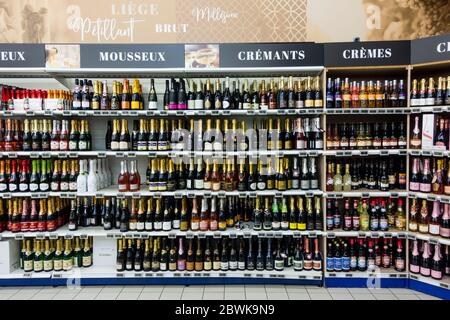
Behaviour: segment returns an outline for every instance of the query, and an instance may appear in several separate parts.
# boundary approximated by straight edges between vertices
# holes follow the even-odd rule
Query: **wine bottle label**
[[[420,274],[422,274],[424,276],[429,277],[431,274],[431,270],[428,268],[421,266],[420,267]]]
[[[358,257],[358,261],[357,263],[359,268],[361,269],[365,269],[366,267],[366,260],[365,256],[361,256],[363,257]]]
[[[246,269],[246,265],[244,261],[238,261],[238,269],[240,270],[244,270]]]
[[[219,261],[213,261],[213,270],[220,270],[221,264],[221,262]]]
[[[232,270],[236,270],[238,267],[238,262],[236,261],[230,261],[229,264],[229,269]]]
[[[111,141],[111,150],[119,150],[119,142],[115,141]]]
[[[217,220],[212,220],[210,221],[210,225],[209,227],[211,231],[216,231],[218,228],[218,224]]]
[[[247,110],[252,108],[252,104],[247,102],[243,102],[245,103],[242,103],[242,109],[246,109]]]
[[[88,255],[90,256],[83,256],[82,261],[83,268],[84,267],[88,267],[92,265],[92,256]]]
[[[17,190],[18,189],[18,185],[16,184],[10,184],[8,185],[9,191],[13,192]]]
[[[155,110],[159,107],[158,106],[156,101],[149,101],[148,105],[148,109],[151,110]]]
[[[431,184],[429,183],[422,183],[418,184],[420,185],[420,191],[423,192],[427,193],[431,192]]]
[[[382,230],[388,230],[388,220],[385,218],[380,218],[379,224],[379,228]]]
[[[322,261],[320,260],[313,260],[313,269],[316,270],[322,270]],[[344,270],[344,267],[343,268]]]
[[[157,151],[158,149],[158,142],[156,141],[149,141],[148,146],[148,150],[151,151]]]
[[[450,228],[446,227],[441,227],[440,230],[440,236],[447,238],[450,238]],[[447,224],[448,226],[448,222],[447,220]]]
[[[69,189],[69,183],[67,182],[61,181],[60,188],[61,191],[68,191]]]
[[[439,235],[440,233],[440,225],[438,224],[430,223],[429,226],[429,233],[433,235]]]
[[[419,191],[420,187],[420,184],[417,182],[410,182],[410,190],[413,191]]]
[[[204,181],[203,184],[203,189],[207,190],[211,190],[211,182],[209,181]]]
[[[137,229],[137,223],[134,221],[130,221],[129,223],[129,227],[130,231],[133,231]]]
[[[195,222],[191,221],[191,230],[195,231],[199,229],[199,225],[201,225],[197,222]]]
[[[306,108],[307,106],[307,108],[310,107],[314,107],[314,100],[305,100],[304,104]]]
[[[39,261],[34,261],[33,268],[34,272],[39,272],[43,270],[44,270],[44,264],[42,260],[37,260]]]
[[[228,261],[225,262],[221,261],[220,264],[220,269],[223,271],[228,271],[229,269],[229,265]]]
[[[153,224],[153,226],[155,230],[162,230],[162,222],[156,222],[156,220]]]
[[[73,262],[72,259],[64,259],[63,262],[62,267],[63,265],[63,270],[66,271],[71,270],[73,266]]]
[[[204,181],[200,179],[197,179],[194,181],[194,185],[195,189],[199,190],[200,189],[207,189],[205,188],[204,187]]]
[[[151,222],[145,222],[145,229],[146,231],[150,231],[153,230],[153,223]]]
[[[129,143],[125,141],[120,141],[119,144],[119,148],[117,149],[122,150],[124,150],[125,151],[129,149]],[[81,140],[80,143],[80,150],[85,150],[81,148]],[[85,149],[85,146],[84,147]]]
[[[130,190],[131,192],[136,191],[138,191],[140,189],[140,185],[138,184],[130,184]]]
[[[53,263],[54,265],[54,269],[55,271],[59,271],[63,269],[63,261],[59,259],[56,260],[56,258]]]
[[[311,259],[309,257],[309,260],[307,256],[306,259],[304,261],[304,269],[307,270],[311,270],[313,266],[313,263]]]
[[[428,97],[430,98],[426,98],[425,101],[425,105],[429,106],[433,106],[435,102],[435,99],[432,97]]]
[[[78,147],[78,142],[76,141],[70,141],[69,144],[69,150],[73,151],[77,151]]]
[[[378,219],[374,218],[375,219],[371,219],[370,224],[370,229],[375,231],[378,230],[379,226],[379,222]]]
[[[24,271],[28,272],[33,270],[34,261],[32,260],[25,260],[24,263]]]
[[[275,260],[275,270],[280,270],[280,271],[284,269],[284,260]]]
[[[170,221],[164,221],[162,226],[164,231],[168,231],[172,229],[172,222]]]
[[[167,263],[160,263],[159,268],[161,271],[167,271],[167,266],[168,268]]]
[[[40,183],[39,186],[39,190],[42,191],[47,191],[49,188],[49,184],[47,183]],[[30,189],[31,191],[31,188]]]
[[[194,102],[194,108],[198,110],[201,109],[203,109],[203,100],[199,99],[196,99]]]
[[[119,184],[118,187],[119,192],[123,192],[127,191],[127,185],[125,184]]]
[[[44,263],[44,271],[48,271],[46,272],[53,270],[53,260],[45,260]]]

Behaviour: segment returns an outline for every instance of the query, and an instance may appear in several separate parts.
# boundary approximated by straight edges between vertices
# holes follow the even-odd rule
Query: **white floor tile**
[[[102,289],[99,294],[117,294],[117,295],[121,293],[123,289],[121,288],[112,288],[106,287]]]
[[[266,286],[265,289],[267,293],[271,292],[272,293],[285,293],[287,292],[285,287],[283,286],[271,287],[273,286]]]
[[[358,293],[352,293],[353,298],[356,300],[375,300],[375,298],[372,294]]]
[[[429,295],[423,294],[418,294],[417,297],[419,297],[420,300],[441,300],[440,298]]]
[[[93,300],[100,294],[98,293],[80,293],[75,296],[74,300]]]
[[[142,287],[128,286],[130,287],[126,287],[122,289],[121,293],[130,292],[134,293],[136,292],[140,293],[142,292],[144,288]]]
[[[139,297],[141,293],[136,291],[132,292],[122,292],[117,296],[116,300],[138,300]]]
[[[73,294],[60,294],[54,295],[56,296],[52,299],[55,300],[72,300],[78,295],[75,293],[71,293]]]
[[[111,293],[104,293],[103,291],[94,299],[97,300],[116,300],[116,299],[120,293],[121,292]]]
[[[390,291],[390,292],[394,294],[408,294],[415,295],[415,291],[410,289],[402,288],[392,288],[388,290]]]
[[[353,296],[351,294],[347,293],[331,293],[331,296],[333,300],[343,300],[347,301],[354,300]]]
[[[264,293],[260,292],[261,293],[253,292],[247,292],[246,290],[246,300],[267,300],[267,296],[265,292]]]
[[[326,289],[322,288],[320,289],[307,289],[308,293],[311,294],[329,294],[329,291]]]
[[[246,300],[245,291],[241,291],[229,292],[225,291],[224,299],[227,300]]]
[[[4,293],[0,292],[0,301],[7,300],[16,293]]]
[[[311,297],[306,293],[294,293],[290,292],[292,293],[288,293],[289,299],[290,300],[311,300]]]
[[[56,293],[39,293],[35,295],[30,299],[33,300],[43,300],[41,301],[51,300],[58,294]]]
[[[303,294],[308,294],[308,290],[304,288],[299,288],[295,289],[293,288],[287,287],[286,290],[288,294],[292,293],[296,294],[294,293]]]
[[[199,291],[193,292],[189,292],[183,291],[183,293],[181,297],[181,300],[202,300],[203,298],[203,292]]]
[[[275,292],[267,292],[267,296],[268,300],[288,300],[289,298],[288,294],[287,293]]]
[[[245,286],[243,285],[230,285],[228,286],[229,285],[225,286],[225,292],[244,292],[245,290]]]
[[[224,292],[207,292],[206,289],[203,295],[203,300],[223,300],[224,298]]]
[[[348,289],[351,294],[371,294],[372,292],[372,291],[366,288],[350,288]]]
[[[332,296],[330,294],[316,293],[309,293],[311,300],[332,300]]]
[[[418,296],[409,294],[395,294],[395,295],[398,299],[399,300],[420,300],[420,298]]]
[[[398,300],[396,296],[392,294],[388,294],[382,293],[383,294],[375,293],[374,292],[373,297],[374,295],[377,300]]]
[[[161,293],[159,292],[145,292],[143,291],[140,295],[138,299],[139,300],[159,300]]]
[[[212,285],[210,286],[205,286],[204,291],[207,292],[221,292],[223,293],[225,289],[225,286],[223,285]]]
[[[145,286],[142,292],[162,292],[164,290],[165,286]]]
[[[15,294],[11,296],[10,296],[9,300],[29,300],[37,293],[25,293],[19,292]]]
[[[49,287],[47,288],[42,289],[38,292],[41,294],[48,294],[52,293],[56,294],[61,292],[62,290],[62,288],[60,287]],[[1,290],[0,292],[1,294]]]
[[[182,294],[181,292],[164,292],[164,290],[160,297],[160,300],[179,300],[181,298]]]

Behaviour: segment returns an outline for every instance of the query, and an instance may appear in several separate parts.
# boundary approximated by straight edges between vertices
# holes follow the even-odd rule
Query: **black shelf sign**
[[[406,65],[410,64],[410,47],[411,49],[410,41],[379,41],[375,42],[359,42],[337,43],[331,43],[325,44],[325,67],[350,67],[373,66],[389,66]]]
[[[296,67],[323,66],[323,45],[314,43],[236,43],[232,44],[220,44],[220,68],[240,68],[281,67]]]
[[[45,48],[43,44],[0,44],[0,68],[45,68]]]
[[[184,68],[184,45],[176,44],[135,44],[131,45],[125,44],[80,44],[81,68]]]
[[[411,41],[411,64],[417,64],[433,62],[446,61],[450,61],[450,34],[446,34],[444,35],[427,38],[415,40]]]

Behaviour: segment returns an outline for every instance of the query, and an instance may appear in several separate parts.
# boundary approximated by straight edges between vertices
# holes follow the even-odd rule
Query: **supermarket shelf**
[[[399,272],[392,268],[388,268],[386,269],[382,268],[378,268],[373,271],[368,271],[362,272],[358,271],[352,272],[325,272],[325,277],[328,278],[387,278],[391,279],[393,278],[404,279],[408,279],[408,272]]]
[[[439,280],[434,279],[430,277],[425,277],[419,274],[414,274],[410,273],[409,276],[410,279],[415,280],[434,286],[448,290],[450,290],[450,277],[446,276],[443,277],[443,279]]]
[[[411,112],[410,108],[356,108],[354,109],[327,109],[325,110],[326,114],[337,115],[359,114],[408,114]]]
[[[319,196],[323,194],[323,192],[319,190],[311,190],[307,191],[297,190],[278,191],[276,190],[250,191],[229,191],[231,192],[222,191],[186,190],[159,192],[149,191],[145,185],[142,185],[140,191],[132,192],[118,192],[118,186],[113,186],[94,192],[87,192],[83,193],[79,192],[28,192],[6,193],[0,193],[0,198],[6,199],[18,197],[44,198],[53,197],[59,197],[63,198],[74,199],[77,197],[89,197],[94,196],[98,198],[107,197],[114,197],[123,198],[127,197],[138,198],[151,196],[156,198],[164,196],[170,196],[179,197],[186,196],[190,198],[198,196],[210,197],[213,196],[223,197],[230,196],[238,196],[243,198],[247,197],[268,196],[273,196],[277,197],[302,195],[309,197]]]
[[[408,152],[410,155],[415,156],[423,156],[432,157],[430,156],[439,157],[450,157],[450,151],[446,150],[419,150],[409,149]]]
[[[295,271],[291,268],[287,268],[281,272],[277,271],[259,271],[253,270],[237,271],[191,271],[181,271],[137,272],[131,271],[117,272],[115,269],[106,267],[96,267],[95,265],[88,268],[75,268],[70,271],[56,271],[36,273],[26,273],[22,270],[16,270],[9,274],[0,274],[0,280],[40,279],[69,281],[73,284],[77,283],[77,279],[112,279],[116,278],[123,279],[135,279],[142,282],[149,278],[164,279],[164,281],[171,279],[176,281],[188,278],[199,278],[203,280],[210,278],[221,278],[226,279],[235,278],[250,279],[297,280],[321,281],[323,277],[322,271]]]
[[[397,230],[389,231],[351,231],[335,230],[330,231],[325,232],[327,238],[344,237],[367,238],[389,238],[396,237],[406,239],[408,235],[408,231],[395,231]]]
[[[146,238],[153,236],[165,236],[170,238],[174,238],[178,236],[184,236],[188,238],[198,237],[203,238],[208,236],[216,238],[227,237],[233,238],[238,237],[248,238],[252,236],[256,236],[264,238],[280,238],[284,236],[289,236],[298,237],[305,236],[316,237],[325,234],[321,231],[296,231],[292,230],[278,231],[257,231],[250,229],[229,229],[225,231],[182,231],[174,229],[169,231],[138,231],[120,232],[120,230],[104,230],[103,227],[95,227],[81,228],[75,231],[70,231],[66,225],[53,232],[21,232],[17,233],[7,232],[0,233],[0,239],[12,238],[19,240],[26,238],[35,237],[39,239],[50,238],[64,237],[68,239],[75,237],[85,238],[86,237],[97,237],[137,239]]]
[[[257,150],[253,151],[171,151],[71,151],[67,152],[61,151],[26,151],[0,152],[0,158],[12,158],[12,159],[20,157],[41,158],[50,158],[54,157],[63,158],[94,157],[104,158],[107,157],[123,157],[134,158],[138,156],[144,156],[152,158],[159,157],[180,157],[185,156],[193,158],[193,157],[204,156],[216,158],[224,158],[230,156],[249,157],[272,156],[276,156],[280,157],[294,155],[302,157],[309,156],[318,156],[324,153],[322,150]]]
[[[309,109],[305,108],[306,109],[291,109],[269,110],[125,110],[48,110],[26,111],[0,111],[0,116],[10,117],[17,116],[56,116],[69,117],[73,116],[82,117],[88,117],[92,116],[101,117],[143,117],[147,116],[156,117],[187,117],[194,116],[198,117],[203,116],[207,117],[212,116],[274,116],[281,115],[286,116],[305,115],[303,116],[311,115],[324,114],[326,110],[313,108]]]
[[[357,198],[365,198],[386,197],[395,198],[408,196],[408,192],[404,190],[393,190],[385,192],[381,191],[377,191],[369,190],[363,189],[365,190],[346,192],[335,192],[327,191],[324,195],[324,197],[331,198],[342,198],[347,197],[352,198],[356,197]]]
[[[430,193],[412,192],[411,190],[408,194],[409,198],[413,198],[424,199],[431,201],[439,201],[443,203],[450,203],[450,196],[446,195],[438,195]]]
[[[410,109],[412,114],[423,113],[438,113],[449,112],[450,110],[450,106],[448,105],[445,105],[441,106],[411,106]]]
[[[409,231],[408,233],[408,237],[410,240],[414,240],[418,239],[428,241],[432,244],[437,244],[439,243],[445,245],[450,246],[450,240],[449,238],[445,238],[438,236],[427,234],[422,234],[417,232],[413,232]]]
[[[406,156],[408,152],[406,149],[388,149],[384,150],[382,149],[378,150],[372,149],[374,150],[328,150],[324,151],[324,154],[328,156],[344,157],[359,156],[367,156],[378,155],[382,156],[397,155],[402,155]]]

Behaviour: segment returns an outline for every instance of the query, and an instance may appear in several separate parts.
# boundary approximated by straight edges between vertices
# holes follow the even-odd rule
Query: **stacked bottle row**
[[[397,189],[406,190],[406,157],[391,156],[389,159],[382,157],[358,158],[346,161],[338,160],[328,161],[327,166],[326,191],[346,192],[364,189],[386,191]]]
[[[5,200],[0,199],[0,232],[6,231],[17,232],[43,232],[47,231],[51,232],[66,224],[69,220],[69,212],[70,208],[69,203],[66,199],[56,198],[41,199],[17,198]]]
[[[1,110],[13,110],[18,109],[17,100],[21,100],[20,108],[27,111],[30,107],[30,99],[37,99],[41,100],[40,105],[33,104],[33,111],[36,107],[43,108],[42,101],[44,99],[58,99],[62,100],[60,104],[61,108],[66,108],[70,107],[72,101],[72,95],[69,91],[59,90],[26,89],[13,86],[0,85],[2,87],[1,92]]]
[[[165,89],[162,104],[164,110],[239,109],[276,109],[299,108],[322,108],[323,104],[319,76],[313,79],[309,77],[304,80],[300,79],[296,81],[291,76],[286,82],[283,76],[277,81],[272,79],[267,87],[264,79],[258,84],[255,79],[250,87],[248,79],[243,80],[243,86],[240,85],[240,80],[232,81],[227,77],[223,83],[219,78],[215,82],[207,79],[205,84],[199,79],[196,83],[193,79],[188,80],[188,91],[184,78],[177,81],[173,78],[165,81]],[[142,92],[142,86],[137,78],[133,80],[133,85],[131,87],[128,79],[123,79],[123,84],[117,81],[113,82],[111,96],[108,92],[108,87],[106,81],[95,81],[93,85],[91,80],[82,80],[76,79],[73,94],[73,110],[129,110],[144,109],[145,102]],[[154,79],[150,79],[147,108],[151,110],[158,109],[158,98],[155,88]]]
[[[361,150],[368,149],[403,149],[407,148],[407,136],[404,122],[365,123],[361,122],[357,123],[329,124],[327,126],[327,136],[326,145],[328,150],[352,150],[357,149]]]
[[[9,160],[0,160],[0,192],[36,192],[40,191],[45,192],[94,192],[111,185],[112,176],[109,167],[107,159],[93,159],[89,160],[89,171],[88,168],[88,160],[54,160],[50,159],[44,160],[17,159]]]
[[[445,159],[438,158],[416,157],[412,157],[410,161],[411,165],[411,170],[409,184],[409,190],[412,191],[427,193],[442,194],[450,195],[450,162],[446,163]]]
[[[229,120],[213,119],[206,119],[206,127],[203,126],[203,120],[190,120],[189,124],[181,119],[176,120],[154,119],[147,120],[143,119],[134,121],[131,135],[128,129],[128,123],[127,119],[109,121],[106,136],[106,150],[119,151],[166,151],[170,150],[189,151],[193,150],[198,151],[225,151],[270,150],[323,150],[323,134],[320,128],[320,118],[314,118],[300,118],[293,120],[285,119],[283,127],[280,119],[270,119],[259,122],[254,119],[253,127],[246,129],[246,121]]]
[[[73,239],[65,239],[61,238],[54,240],[52,239],[38,240],[34,238],[22,241],[22,248],[20,252],[20,268],[27,272],[35,272],[66,271],[70,271],[76,268],[87,268],[92,266],[93,262],[93,251],[92,249],[93,241],[92,237],[84,239],[77,237]]]
[[[374,108],[402,108],[407,107],[406,96],[406,89],[404,84],[404,80],[385,80],[384,83],[380,80],[374,81],[350,81],[346,77],[344,81],[340,78],[333,79],[328,78],[327,84],[326,103],[326,108]]]
[[[197,164],[193,158],[189,159],[189,167],[185,166],[179,159],[166,158],[149,160],[146,175],[146,183],[150,191],[202,190],[223,191],[242,191],[275,190],[281,191],[292,190],[319,190],[318,158],[312,157],[268,158],[267,161],[249,159],[247,164],[246,159],[232,157],[225,159],[206,159],[204,165],[202,159],[197,159]],[[130,161],[130,169],[128,170],[127,160],[122,160],[121,169],[118,180],[118,188],[120,192],[136,191],[140,190],[141,176],[137,170],[137,164],[136,160]]]
[[[450,204],[437,201],[420,200],[416,199],[411,199],[409,211],[409,231],[439,236],[446,238],[450,238]]]
[[[235,271],[240,270],[275,271],[282,271],[286,268],[291,268],[295,271],[321,271],[323,258],[319,245],[319,239],[306,237],[296,238],[286,236],[280,239],[250,237],[252,238],[245,239],[241,237],[235,238],[222,237],[218,239],[209,237],[192,239],[181,237],[177,239],[169,239],[165,237],[151,237],[145,240],[118,240],[117,264],[116,271]]]
[[[87,120],[71,120],[69,125],[69,120],[62,120],[36,119],[30,120],[26,119],[22,121],[18,120],[6,119],[8,120],[0,120],[0,151],[90,151],[92,148],[92,138]]]
[[[326,223],[327,230],[362,231],[387,231],[392,230],[401,231],[406,230],[406,215],[404,206],[405,200],[401,198],[399,199],[387,198],[379,198],[370,200],[360,199],[351,199],[350,198],[337,200],[327,200]]]
[[[410,98],[411,98],[410,103],[412,107],[417,106],[431,106],[450,105],[450,76],[446,78],[444,77],[439,77],[437,80],[437,89],[436,86],[436,80],[431,76],[428,81],[424,78],[420,80],[414,79],[412,83],[411,93]]]
[[[68,230],[76,230],[80,227],[98,226],[102,225],[105,230],[117,229],[122,232],[133,231],[168,231],[172,230],[189,231],[224,231],[231,228],[258,230],[323,230],[323,216],[320,197],[313,198],[296,196],[277,198],[273,197],[241,198],[236,197],[218,198],[214,196],[210,198],[200,197],[188,198],[184,197],[180,198],[169,197],[157,198],[125,199],[120,200],[113,197],[104,199],[88,198],[80,198],[71,201]]]
[[[374,239],[370,238],[363,239],[349,238],[328,239],[327,249],[326,268],[327,272],[353,272],[358,271],[363,272],[367,271],[372,272],[379,272],[379,268],[392,268],[399,272],[404,272],[406,269],[406,259],[405,240],[394,238],[378,238]]]
[[[445,250],[441,244],[431,244],[430,242],[421,240],[414,240],[411,244],[409,255],[409,271],[414,274],[419,274],[425,277],[430,277],[439,280],[446,276],[450,276],[450,250],[449,246],[444,246]]]

